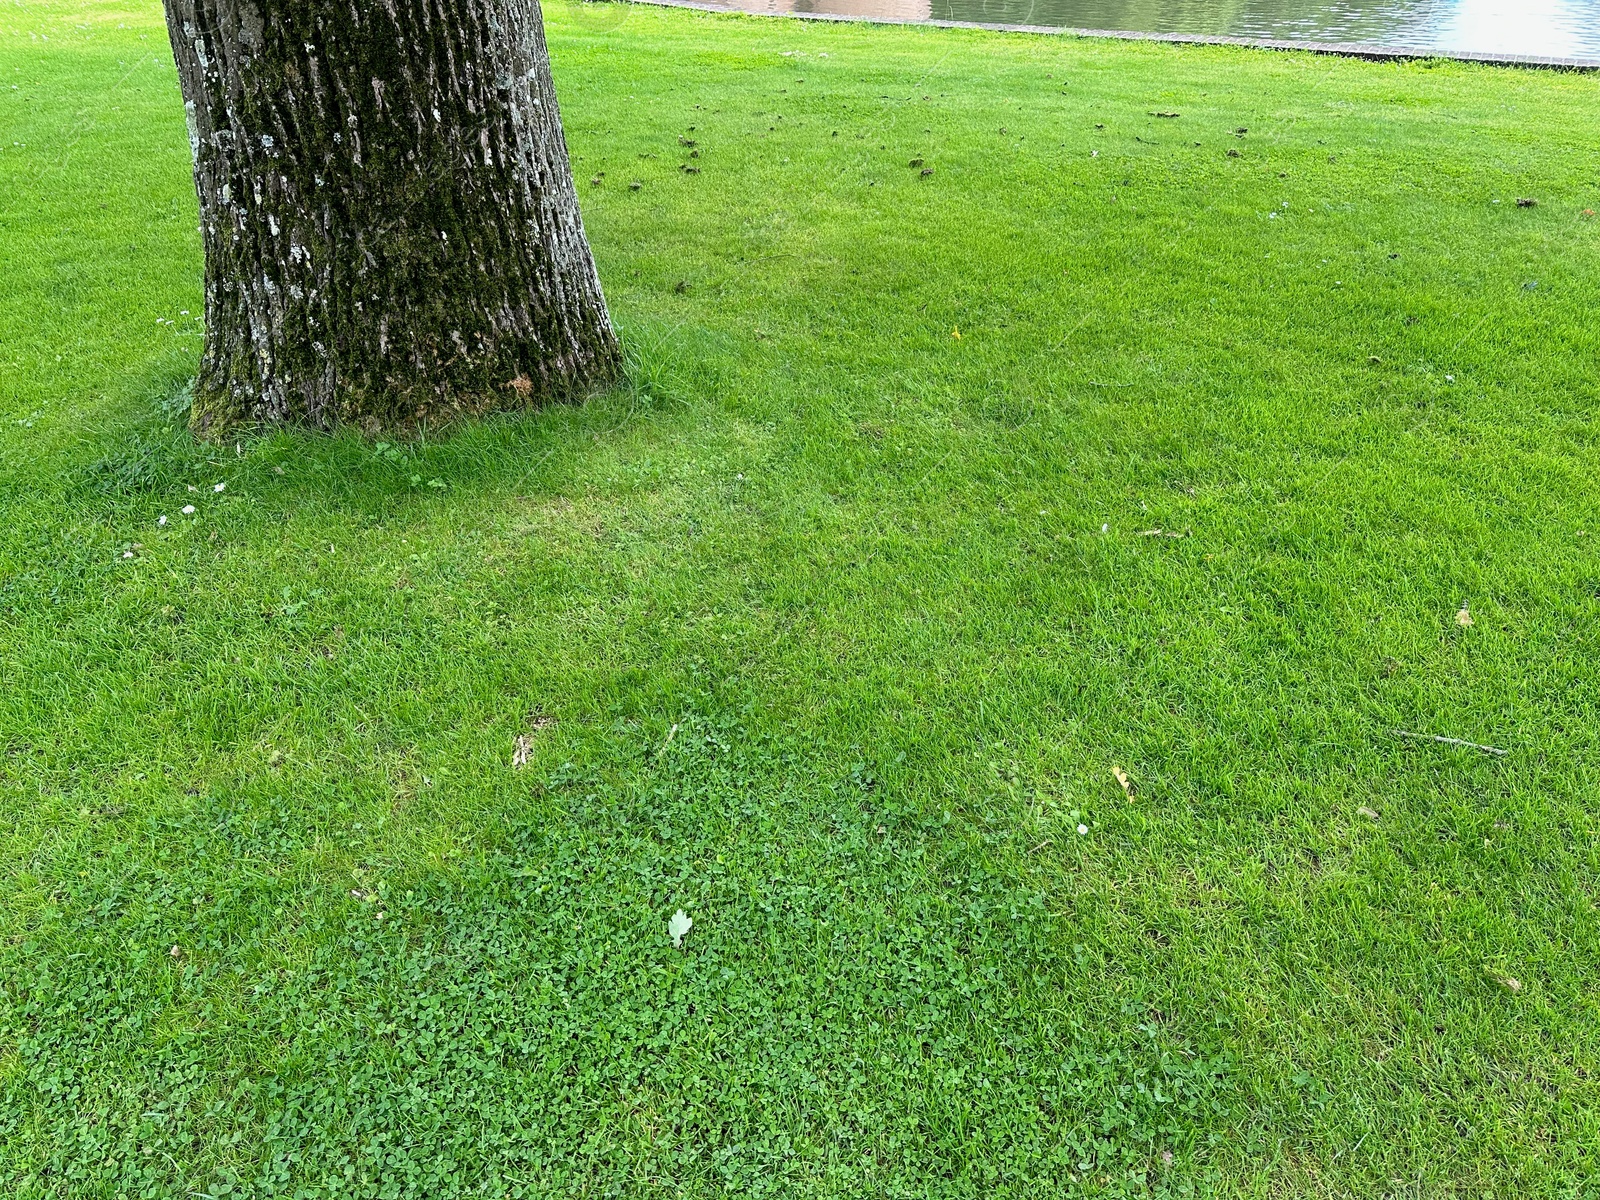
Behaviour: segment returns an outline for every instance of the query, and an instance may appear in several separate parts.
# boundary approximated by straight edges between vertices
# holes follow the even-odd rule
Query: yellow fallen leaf
[[[952,338],[955,340],[961,340],[962,336],[958,327],[952,330]]]
[[[1112,773],[1124,791],[1129,801],[1134,800],[1134,788],[1129,777],[1120,766],[1113,765]]]

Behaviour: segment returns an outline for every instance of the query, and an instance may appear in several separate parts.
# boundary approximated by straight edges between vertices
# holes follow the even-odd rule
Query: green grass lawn
[[[550,5],[549,36],[587,222],[633,374],[616,395],[392,445],[288,432],[199,447],[181,430],[182,388],[198,360],[200,263],[182,108],[158,7],[146,0],[6,0],[0,18],[0,1181],[6,1197],[371,1196],[1592,1196],[1600,1134],[1600,779],[1600,218],[1600,77],[1439,64],[1382,65],[1287,54]],[[1395,727],[1495,745],[1505,756],[1393,736]],[[677,908],[695,922],[678,950],[666,933]]]

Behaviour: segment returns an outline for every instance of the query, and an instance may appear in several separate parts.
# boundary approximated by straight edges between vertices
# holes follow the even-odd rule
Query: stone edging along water
[[[839,22],[922,26],[1182,44],[1234,46],[1257,49],[1298,51],[1379,61],[1407,61],[1437,59],[1494,65],[1588,72],[1600,71],[1600,59],[1530,56],[1393,47],[1359,43],[1336,43],[1191,34],[1088,29],[1021,24],[1003,24],[803,12],[761,13],[695,0],[628,0],[628,2],[691,9],[710,13]]]

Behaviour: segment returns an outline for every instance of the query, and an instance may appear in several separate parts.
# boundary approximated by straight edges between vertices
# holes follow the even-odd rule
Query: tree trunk
[[[369,430],[398,428],[584,393],[615,378],[621,360],[581,220],[550,72],[538,0],[166,0],[167,19],[188,117],[205,252],[205,347],[195,392],[193,425],[212,436],[240,422],[356,423]]]

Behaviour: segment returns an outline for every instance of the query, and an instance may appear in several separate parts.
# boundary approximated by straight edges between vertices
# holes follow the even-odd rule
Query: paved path
[[[908,24],[1018,32],[1185,44],[1224,45],[1273,50],[1291,50],[1383,61],[1446,59],[1495,65],[1600,72],[1600,59],[1498,54],[1384,46],[1359,43],[1341,43],[1111,30],[1093,30],[1067,27],[1014,24],[999,24],[802,12],[767,13],[753,12],[732,5],[709,3],[698,0],[628,0],[634,2],[720,13],[740,13],[753,16],[778,16],[798,19],[902,25]]]

